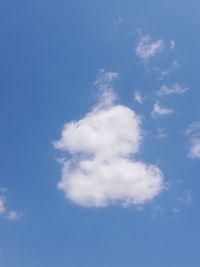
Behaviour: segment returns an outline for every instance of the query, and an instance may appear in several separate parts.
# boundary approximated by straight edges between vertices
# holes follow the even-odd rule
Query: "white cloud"
[[[143,98],[140,91],[136,90],[134,92],[134,99],[137,103],[142,104],[143,102]]]
[[[186,132],[186,133],[189,137],[189,157],[195,159],[200,159],[200,122],[198,122],[191,125]]]
[[[200,138],[192,138],[190,142],[190,157],[193,158],[199,158],[200,160]]]
[[[154,40],[148,35],[144,35],[146,36],[141,36],[139,41],[136,45],[135,51],[137,56],[144,62],[153,57],[157,54],[161,52],[164,48],[164,41],[162,40]]]
[[[3,215],[5,213],[6,209],[6,199],[4,197],[0,197],[0,215]]]
[[[22,214],[17,211],[13,210],[9,210],[11,211],[8,211],[7,216],[6,216],[8,220],[13,221],[19,220],[22,216]]]
[[[160,105],[159,102],[156,102],[153,107],[152,116],[153,117],[155,118],[156,117],[169,115],[174,113],[174,110],[170,108],[166,108]]]
[[[176,43],[175,40],[171,40],[170,43],[170,49],[172,50],[176,47]]]
[[[7,206],[7,200],[5,196],[5,194],[7,190],[4,188],[0,188],[0,193],[3,195],[0,195],[0,215],[3,216],[3,217],[13,221],[21,218],[21,213],[17,212],[18,211],[10,210]]]
[[[178,84],[175,84],[171,86],[162,85],[160,89],[158,90],[157,95],[160,96],[167,96],[173,94],[182,94],[189,90],[189,88],[185,87],[182,86]]]
[[[150,201],[164,189],[164,178],[162,172],[157,166],[145,164],[134,159],[134,155],[139,151],[142,139],[141,119],[133,110],[125,106],[117,104],[113,101],[115,95],[112,90],[111,86],[108,82],[119,76],[102,72],[103,77],[98,77],[97,83],[102,90],[102,83],[98,81],[104,81],[103,84],[109,84],[103,87],[102,95],[107,95],[108,99],[100,97],[99,103],[87,114],[81,120],[69,122],[63,126],[61,139],[53,143],[57,149],[61,150],[67,154],[66,159],[63,163],[62,173],[62,177],[57,187],[65,192],[66,197],[76,204],[87,207],[104,207],[113,204],[121,203],[123,205],[133,204],[136,205],[141,205]],[[70,153],[72,159],[67,159]]]
[[[112,89],[112,82],[117,79],[119,78],[119,73],[115,72],[107,72],[103,69],[101,69],[98,74],[97,79],[94,83],[94,84],[97,88],[99,92],[100,91],[101,94],[107,90],[110,89]]]
[[[115,72],[105,72],[104,68],[99,71],[99,73],[95,82],[94,81],[94,86],[95,86],[97,90],[98,100],[98,104],[97,108],[103,108],[107,106],[109,106],[116,102],[118,99],[118,98],[117,94],[114,93],[112,89],[112,83],[119,78],[119,73]]]

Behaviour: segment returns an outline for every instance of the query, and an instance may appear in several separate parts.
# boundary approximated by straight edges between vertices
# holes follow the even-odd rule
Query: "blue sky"
[[[1,123],[0,140],[1,153],[0,168],[0,267],[67,267],[122,267],[161,267],[195,267],[200,265],[199,246],[200,239],[199,230],[200,219],[199,212],[200,131],[199,52],[200,43],[199,30],[199,2],[194,0],[188,1],[101,0],[13,1],[2,0],[0,6],[0,119]]]

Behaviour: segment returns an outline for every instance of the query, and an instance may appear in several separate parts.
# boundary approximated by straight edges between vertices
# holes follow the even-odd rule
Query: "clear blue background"
[[[200,3],[196,0],[153,1],[133,0],[42,0],[26,1],[2,0],[0,4],[0,120],[1,124],[0,139],[0,187],[7,188],[8,204],[24,213],[22,219],[12,223],[0,218],[0,247],[2,251],[0,258],[0,266],[5,267],[94,267],[161,267],[198,267],[200,263],[199,203],[200,199],[199,162],[187,159],[187,144],[184,132],[189,124],[200,119],[200,109],[199,105],[200,91],[199,71],[200,67],[199,53],[200,41]],[[73,119],[78,119],[86,113],[94,103],[94,92],[92,85],[100,68],[110,71],[116,71],[120,73],[121,80],[116,84],[116,90],[120,96],[122,103],[129,106],[144,116],[144,128],[150,132],[146,137],[139,157],[146,162],[154,163],[158,160],[167,180],[170,184],[170,189],[141,211],[134,208],[111,207],[106,209],[83,209],[65,200],[63,193],[57,190],[56,186],[60,178],[60,168],[56,161],[57,154],[52,145],[52,141],[58,139],[64,123]],[[181,69],[166,79],[165,83],[171,84],[177,82],[190,86],[189,92],[183,97],[171,97],[164,100],[164,104],[174,107],[177,112],[173,116],[159,121],[151,120],[150,111],[153,104],[155,92],[162,83],[153,73],[147,73],[132,51],[138,38],[137,28],[156,38],[160,38],[167,42],[175,38],[177,45],[176,50],[157,59],[154,64],[166,66],[174,58],[181,64]],[[133,89],[138,87],[147,98],[146,105],[139,107],[133,100]],[[184,190],[189,190],[192,194],[193,201],[188,207],[181,207],[178,199]],[[154,138],[154,132],[157,125],[168,129],[169,138],[162,140]],[[152,216],[152,209],[158,205],[164,209],[161,215]],[[118,17],[123,17],[123,23],[113,26]],[[175,215],[170,211],[176,208],[180,208],[180,214]],[[175,182],[180,179],[181,186]]]

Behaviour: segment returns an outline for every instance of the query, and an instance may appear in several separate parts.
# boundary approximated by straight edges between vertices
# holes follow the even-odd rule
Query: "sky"
[[[200,43],[199,26],[200,20],[199,13],[200,3],[195,0],[188,1],[184,0],[165,1],[123,0],[62,0],[8,1],[2,0],[0,4],[0,119],[1,123],[0,144],[0,267],[7,267],[137,267],[196,267],[200,265],[199,247],[200,243],[200,215],[199,211],[200,189],[199,173],[200,169],[200,89],[199,71],[200,67],[199,52]]]

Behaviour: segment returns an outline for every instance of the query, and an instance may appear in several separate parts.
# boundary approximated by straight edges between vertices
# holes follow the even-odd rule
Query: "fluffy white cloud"
[[[155,118],[156,117],[169,115],[174,113],[174,110],[170,108],[166,108],[162,106],[161,106],[159,102],[156,102],[153,107],[152,116],[153,117]]]
[[[148,35],[144,35],[146,36],[141,36],[140,39],[136,45],[135,51],[137,56],[144,62],[153,57],[157,54],[161,52],[164,48],[164,41],[162,40],[154,40]]]
[[[186,132],[186,133],[189,137],[189,157],[195,159],[193,158],[200,159],[200,122],[198,122],[191,125]]]
[[[169,86],[162,85],[160,89],[158,90],[157,95],[160,96],[167,96],[173,94],[182,94],[186,92],[190,88],[184,87],[178,84],[175,84],[169,87]]]
[[[134,154],[138,152],[141,144],[142,138],[141,122],[140,118],[134,111],[127,107],[115,103],[116,98],[110,85],[111,81],[119,76],[109,73],[101,72],[96,83],[98,84],[103,95],[108,97],[100,97],[100,102],[84,117],[78,121],[73,121],[66,124],[63,128],[61,139],[53,143],[57,149],[71,154],[71,159],[67,159],[63,161],[62,174],[62,178],[58,184],[58,188],[64,191],[67,198],[77,204],[87,207],[104,207],[114,203],[120,203],[124,205],[132,204],[141,205],[150,201],[164,189],[164,178],[160,169],[154,165],[148,165],[134,159]],[[104,87],[102,92],[102,82],[98,82],[103,80]]]
[[[143,102],[143,98],[140,91],[136,90],[134,92],[134,99],[137,103],[142,104]]]

